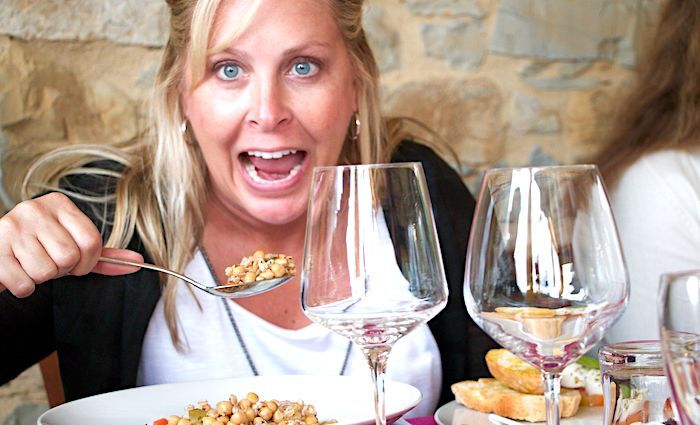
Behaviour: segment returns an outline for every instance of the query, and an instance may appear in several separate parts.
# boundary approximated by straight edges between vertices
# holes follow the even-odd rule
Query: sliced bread
[[[544,389],[540,372],[533,366],[516,356],[506,349],[493,349],[488,351],[485,357],[487,366],[492,376],[509,387],[517,391],[530,394],[543,394]]]
[[[486,413],[493,413],[513,419],[534,422],[545,421],[546,417],[545,400],[543,395],[525,394],[514,390],[506,386],[495,379],[489,378],[483,378],[476,381],[464,381],[453,384],[451,388],[457,401],[469,408]],[[576,414],[580,405],[581,397],[580,393],[575,390],[562,389],[560,396],[560,414],[562,418],[570,417]]]

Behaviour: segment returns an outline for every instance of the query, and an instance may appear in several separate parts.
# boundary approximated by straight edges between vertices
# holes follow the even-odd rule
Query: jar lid
[[[640,367],[663,367],[663,356],[659,340],[643,340],[641,341],[627,341],[603,346],[599,351],[599,360],[602,365],[611,365],[628,364]]]

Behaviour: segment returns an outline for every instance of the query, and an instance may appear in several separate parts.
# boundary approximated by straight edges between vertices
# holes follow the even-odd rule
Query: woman
[[[665,272],[700,268],[700,257],[696,254],[700,243],[700,78],[700,3],[680,0],[670,0],[662,13],[654,40],[640,68],[637,84],[623,104],[611,140],[599,156],[598,163],[609,187],[611,200],[629,271],[631,286],[630,302],[623,316],[607,335],[609,341],[652,339],[658,338],[657,291],[660,275]]]
[[[413,143],[402,143],[400,121],[383,121],[379,114],[377,68],[361,27],[362,1],[337,0],[258,1],[171,0],[171,33],[157,78],[150,139],[124,149],[65,148],[38,162],[33,169],[34,180],[51,181],[61,178],[70,198],[56,191],[20,204],[0,220],[0,283],[9,290],[0,294],[0,336],[17,347],[4,353],[0,380],[6,381],[56,348],[67,400],[116,389],[164,382],[277,373],[367,374],[365,359],[344,339],[310,322],[300,309],[298,280],[261,295],[232,302],[193,293],[179,282],[147,271],[109,265],[97,262],[99,255],[150,261],[184,272],[204,282],[226,282],[225,267],[256,250],[281,252],[301,259],[311,169],[318,165],[422,160],[427,174],[451,289],[449,306],[427,326],[417,329],[395,346],[388,377],[417,385],[425,397],[415,414],[427,414],[452,397],[448,385],[458,380],[485,375],[484,352],[493,344],[468,318],[461,291],[466,242],[474,201],[455,173],[429,149]],[[19,320],[25,326],[6,326]]]

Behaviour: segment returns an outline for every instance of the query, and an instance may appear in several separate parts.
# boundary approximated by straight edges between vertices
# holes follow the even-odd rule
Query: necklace
[[[248,349],[248,348],[243,339],[239,328],[230,308],[228,301],[224,298],[221,299],[234,332],[248,364],[254,376],[258,376],[259,374],[258,370]],[[340,375],[344,375],[347,367],[352,347],[352,341],[349,341],[347,347],[339,374]],[[199,249],[205,261],[207,267],[214,281],[217,283],[216,274],[206,252],[201,245]]]

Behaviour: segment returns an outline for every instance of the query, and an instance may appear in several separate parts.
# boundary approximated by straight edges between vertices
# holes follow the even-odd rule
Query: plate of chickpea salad
[[[101,425],[133,424],[140,425],[253,425],[274,424],[291,425],[323,424],[374,425],[374,406],[371,382],[368,377],[336,376],[284,375],[280,376],[261,376],[154,385],[112,392],[72,401],[49,410],[38,419],[38,425],[70,425],[95,422]],[[393,381],[386,381],[388,388],[386,406],[388,423],[396,421],[419,403],[422,397],[418,389],[410,385]]]

